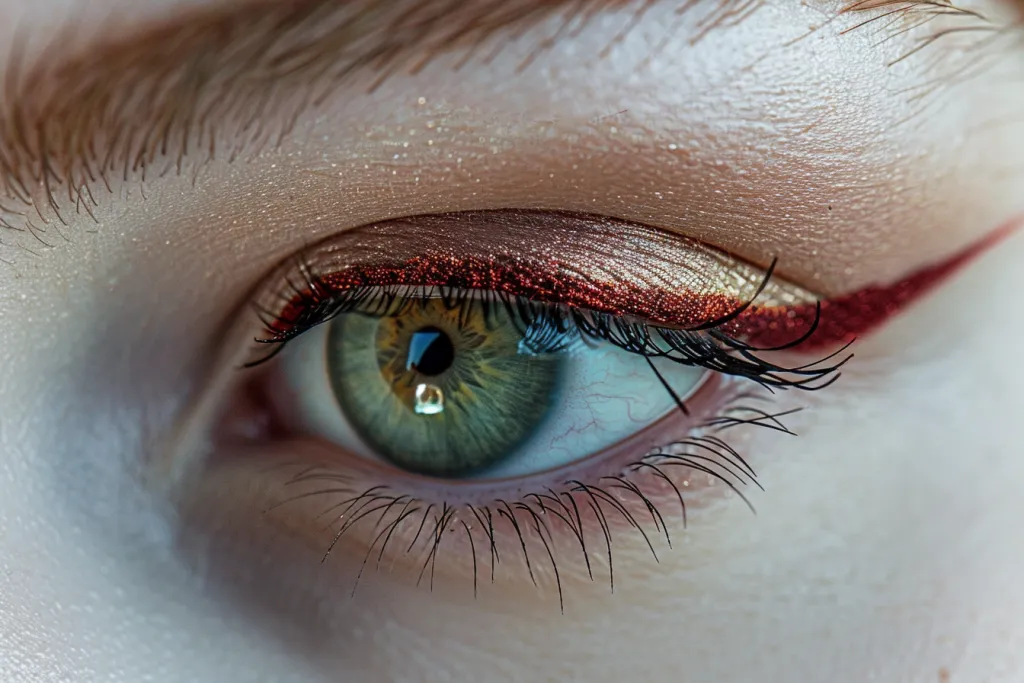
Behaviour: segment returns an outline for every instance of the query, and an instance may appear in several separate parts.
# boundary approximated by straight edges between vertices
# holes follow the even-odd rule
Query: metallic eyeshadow
[[[943,262],[924,267],[895,284],[872,286],[828,300],[776,275],[765,284],[766,270],[697,240],[648,226],[605,217],[542,211],[505,210],[419,216],[368,225],[315,246],[299,258],[329,292],[296,288],[295,264],[286,265],[283,275],[299,297],[287,304],[270,330],[272,336],[284,335],[311,302],[351,289],[376,286],[445,287],[485,290],[629,317],[674,328],[695,328],[730,315],[755,298],[753,303],[720,329],[758,348],[781,347],[800,340],[799,350],[811,350],[845,343],[874,329],[933,288],[1011,230],[1001,229]],[[276,290],[260,305],[267,310],[281,310],[281,292]]]

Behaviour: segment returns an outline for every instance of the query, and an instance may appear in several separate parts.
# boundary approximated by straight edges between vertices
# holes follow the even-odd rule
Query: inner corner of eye
[[[599,460],[615,475],[685,431],[683,408],[703,383],[706,369],[658,359],[583,334],[559,305],[535,304],[522,310],[469,290],[452,291],[446,296],[369,292],[287,343],[260,380],[277,435],[317,440],[334,451],[333,464],[340,468],[373,465],[374,476],[393,482],[403,475],[419,481],[509,481],[558,473]]]

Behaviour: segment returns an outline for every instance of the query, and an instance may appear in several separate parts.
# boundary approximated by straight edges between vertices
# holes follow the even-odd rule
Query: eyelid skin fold
[[[801,352],[843,345],[873,330],[927,292],[1013,229],[1011,223],[945,261],[921,268],[896,283],[869,287],[830,299],[698,240],[640,224],[606,217],[543,211],[502,210],[419,216],[369,225],[313,246],[270,279],[273,288],[256,299],[257,307],[274,318],[267,321],[268,341],[285,340],[299,327],[313,305],[337,292],[368,287],[445,287],[489,291],[632,318],[671,328],[694,329],[728,318],[720,329],[757,349],[783,348],[797,343]],[[281,293],[282,278],[292,292]]]

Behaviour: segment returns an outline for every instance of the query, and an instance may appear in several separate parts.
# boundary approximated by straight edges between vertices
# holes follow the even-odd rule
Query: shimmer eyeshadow
[[[775,275],[767,280],[767,270],[696,240],[648,226],[604,217],[555,212],[506,210],[419,216],[368,225],[314,246],[299,258],[302,267],[311,269],[326,292],[302,292],[301,302],[280,313],[273,334],[286,334],[288,322],[302,315],[295,307],[346,290],[376,286],[440,287],[488,290],[538,301],[604,312],[673,328],[696,328],[728,318],[722,330],[758,348],[782,347],[800,340],[800,350],[840,345],[868,332],[933,288],[996,239],[986,239],[943,263],[927,267],[894,284],[870,287],[828,300],[803,287]],[[293,287],[299,282],[286,271],[282,274]],[[274,311],[271,300],[262,306]]]

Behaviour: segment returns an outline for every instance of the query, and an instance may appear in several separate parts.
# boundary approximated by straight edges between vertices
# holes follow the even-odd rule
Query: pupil
[[[449,336],[436,327],[429,326],[420,329],[411,336],[406,368],[427,376],[435,376],[441,374],[451,366],[454,360],[455,351]]]

